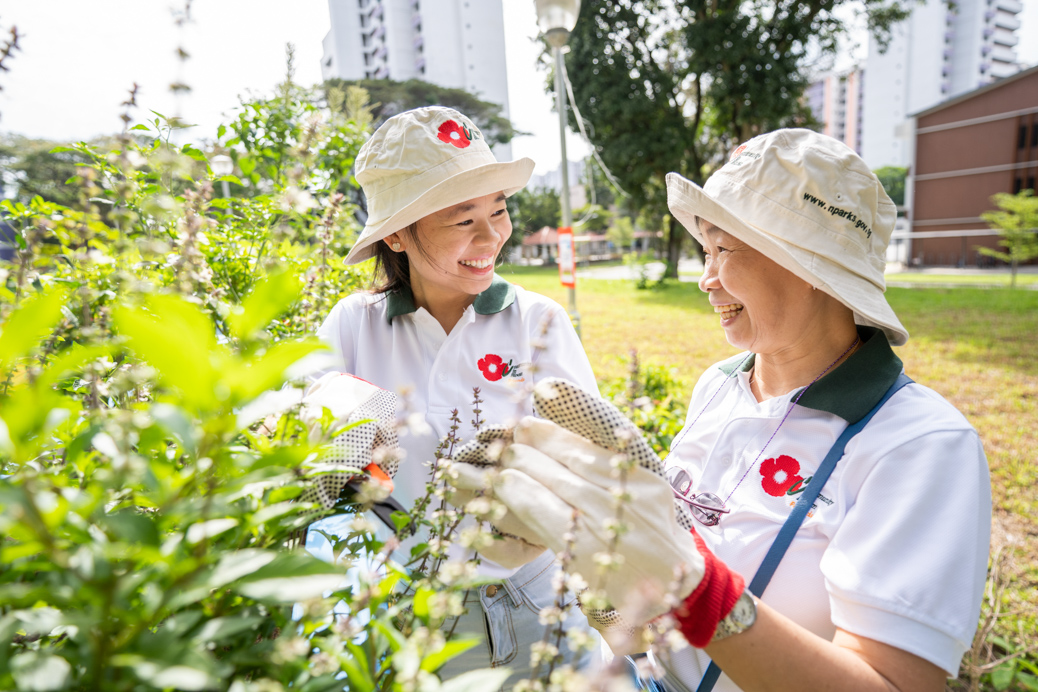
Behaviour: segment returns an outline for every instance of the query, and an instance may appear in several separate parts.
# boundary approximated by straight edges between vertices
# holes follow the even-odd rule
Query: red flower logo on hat
[[[510,368],[510,361],[508,365],[504,364],[503,360],[500,356],[493,354],[486,354],[483,358],[478,360],[477,365],[486,379],[490,381],[497,381],[507,374]]]
[[[783,496],[789,488],[804,480],[798,474],[801,464],[795,459],[787,455],[782,455],[777,458],[766,459],[761,465],[759,470],[762,475],[762,487],[766,493],[774,497]]]
[[[464,148],[468,147],[470,143],[470,139],[462,127],[452,120],[448,120],[441,124],[438,130],[438,138],[442,141],[453,145],[458,148]]]
[[[737,158],[746,148],[745,143],[734,150],[730,156],[730,160]]]

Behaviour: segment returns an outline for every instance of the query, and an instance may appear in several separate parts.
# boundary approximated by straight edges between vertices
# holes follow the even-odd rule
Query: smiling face
[[[503,193],[494,193],[458,204],[425,217],[417,223],[415,233],[419,250],[405,232],[395,233],[385,239],[391,248],[394,243],[401,243],[401,251],[407,252],[412,289],[418,303],[447,301],[470,300],[489,287],[493,279],[494,266],[499,252],[512,233],[512,228]]]
[[[699,226],[702,233],[705,258],[704,270],[699,282],[700,289],[708,293],[711,305],[718,314],[728,342],[734,347],[760,354],[778,353],[798,345],[808,345],[822,334],[831,315],[831,303],[835,302],[825,292],[813,290],[809,284],[731,234],[701,219]]]

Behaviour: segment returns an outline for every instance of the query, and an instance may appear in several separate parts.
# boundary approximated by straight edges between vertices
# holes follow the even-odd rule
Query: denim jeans
[[[538,623],[540,609],[554,604],[556,596],[552,588],[552,577],[560,569],[551,551],[547,551],[532,562],[522,567],[508,579],[467,592],[466,613],[456,618],[448,618],[440,629],[447,633],[454,627],[453,640],[461,635],[478,637],[481,643],[447,662],[439,671],[441,679],[446,680],[470,670],[492,667],[508,666],[512,672],[502,690],[507,690],[518,681],[529,678],[533,671],[530,661],[530,648],[533,643],[542,641],[548,626]],[[597,640],[598,635],[589,625],[575,602],[575,595],[567,592],[565,599],[571,606],[563,625],[566,630],[581,629]],[[565,663],[584,670],[600,657],[597,648],[591,652],[582,651],[579,659],[575,659],[564,635],[559,645]],[[547,666],[542,666],[541,675],[547,671]]]

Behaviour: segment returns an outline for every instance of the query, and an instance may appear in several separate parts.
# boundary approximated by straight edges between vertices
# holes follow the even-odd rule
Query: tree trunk
[[[664,217],[666,243],[666,265],[664,278],[669,278],[678,279],[678,262],[680,257],[683,239],[685,235],[685,231],[680,224],[675,223],[671,215],[667,214]]]

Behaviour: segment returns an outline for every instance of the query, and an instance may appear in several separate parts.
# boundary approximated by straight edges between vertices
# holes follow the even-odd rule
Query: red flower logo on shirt
[[[464,129],[452,120],[448,120],[441,124],[438,130],[438,138],[442,141],[453,145],[458,148],[465,148],[469,146],[470,142],[470,138]]]
[[[507,373],[508,368],[503,364],[503,360],[500,356],[492,354],[486,354],[483,358],[478,360],[477,365],[486,379],[490,381],[497,381],[501,379],[503,375]]]
[[[803,481],[802,477],[798,475],[800,464],[796,459],[787,455],[782,455],[777,458],[771,458],[764,460],[759,470],[762,475],[762,487],[767,494],[776,497],[784,495],[792,486]]]

